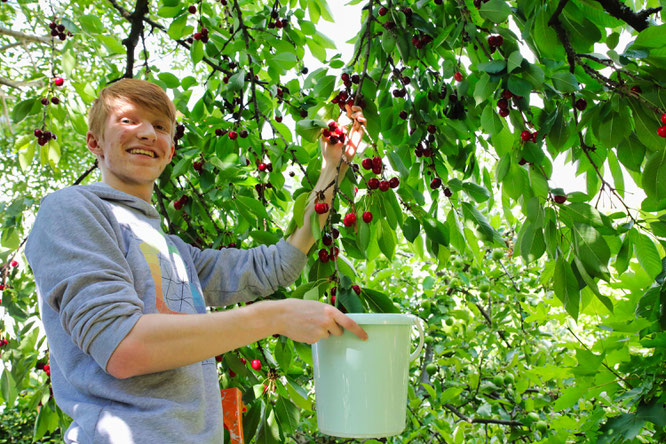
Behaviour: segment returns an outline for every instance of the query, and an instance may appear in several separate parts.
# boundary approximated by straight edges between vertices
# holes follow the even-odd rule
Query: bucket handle
[[[413,316],[414,322],[418,330],[419,334],[419,343],[416,350],[410,355],[409,360],[411,361],[417,358],[419,354],[422,349],[424,342],[424,326],[425,322],[420,318],[416,316]]]

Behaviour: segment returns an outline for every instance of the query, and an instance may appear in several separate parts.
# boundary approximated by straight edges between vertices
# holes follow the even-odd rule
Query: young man
[[[277,244],[250,249],[199,250],[162,231],[158,212],[150,205],[154,182],[174,156],[175,107],[158,86],[136,79],[124,79],[104,89],[90,110],[87,146],[97,157],[103,183],[65,188],[44,198],[26,247],[26,255],[35,275],[41,315],[49,343],[52,384],[56,403],[74,420],[65,437],[66,443],[220,443],[223,439],[223,420],[215,356],[277,333],[309,344],[347,329],[365,340],[368,335],[348,317],[330,305],[297,299],[261,302],[228,311],[206,313],[205,306],[223,306],[271,294],[280,286],[288,286],[299,276],[314,241],[309,223],[313,202],[306,211],[305,225]],[[322,190],[334,179],[341,155],[351,161],[362,136],[363,115],[356,109],[349,145],[322,143],[322,171],[315,190]],[[325,195],[330,204],[332,186]]]

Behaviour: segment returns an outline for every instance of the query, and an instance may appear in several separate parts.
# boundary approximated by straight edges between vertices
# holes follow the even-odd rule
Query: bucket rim
[[[349,313],[346,315],[360,325],[412,325],[416,323],[418,318],[414,315],[410,314],[392,313]]]

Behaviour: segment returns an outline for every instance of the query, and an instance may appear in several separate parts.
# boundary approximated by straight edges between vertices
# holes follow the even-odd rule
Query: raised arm
[[[322,155],[322,171],[306,206],[303,226],[298,227],[286,240],[305,254],[307,254],[314,243],[310,219],[316,202],[323,202],[331,205],[334,187],[329,185],[334,182],[337,175],[339,182],[343,179],[349,165],[357,151],[364,133],[364,127],[366,120],[363,116],[361,108],[356,106],[352,107],[347,106],[347,116],[354,122],[345,143],[331,144],[326,138],[322,137],[320,142]],[[328,212],[319,215],[319,225],[323,226],[328,216]],[[336,170],[340,164],[339,176]],[[340,163],[341,157],[343,161]]]

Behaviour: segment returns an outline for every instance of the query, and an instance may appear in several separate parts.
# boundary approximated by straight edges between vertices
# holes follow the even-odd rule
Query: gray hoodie
[[[207,306],[223,306],[271,294],[280,286],[288,286],[298,277],[306,261],[304,254],[283,240],[275,245],[249,249],[200,250],[189,245],[176,236],[164,234],[160,226],[160,216],[149,203],[101,183],[62,189],[44,198],[26,245],[26,256],[34,272],[41,316],[48,340],[53,393],[57,404],[74,420],[66,433],[66,443],[198,443],[221,443],[223,439],[223,420],[217,371],[214,359],[167,371],[117,380],[105,371],[112,353],[144,313],[205,313]]]

